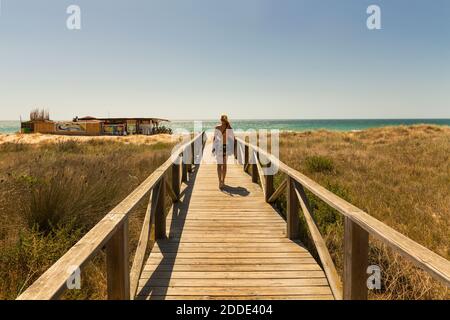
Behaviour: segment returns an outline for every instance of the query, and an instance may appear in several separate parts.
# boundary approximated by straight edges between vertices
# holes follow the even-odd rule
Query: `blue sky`
[[[31,107],[47,107],[53,119],[69,119],[76,115],[111,116],[153,116],[174,119],[211,119],[227,112],[231,118],[297,118],[450,118],[450,1],[446,0],[371,0],[226,0],[130,0],[126,1],[86,0],[0,0],[0,119],[27,118]],[[382,30],[371,31],[366,28],[366,9],[371,3],[381,6]],[[72,4],[80,5],[82,29],[77,32],[66,29],[66,8]]]

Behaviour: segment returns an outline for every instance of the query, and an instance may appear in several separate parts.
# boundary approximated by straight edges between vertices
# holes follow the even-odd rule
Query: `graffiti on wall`
[[[81,133],[85,133],[86,131],[86,125],[83,123],[65,122],[61,122],[56,124],[56,131],[59,132]]]

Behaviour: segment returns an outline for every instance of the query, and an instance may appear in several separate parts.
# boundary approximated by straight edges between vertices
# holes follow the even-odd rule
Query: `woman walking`
[[[222,189],[225,184],[225,179],[227,171],[227,157],[233,153],[234,145],[234,135],[233,130],[228,119],[227,115],[222,115],[220,119],[221,124],[215,127],[215,130],[213,144],[213,153],[215,154],[217,162],[217,170],[219,182],[219,188]]]

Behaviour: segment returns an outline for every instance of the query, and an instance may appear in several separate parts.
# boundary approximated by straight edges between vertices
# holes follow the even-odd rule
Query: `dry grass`
[[[444,257],[450,259],[450,128],[424,125],[380,128],[356,132],[338,132],[320,131],[283,134],[280,140],[280,153],[282,161],[312,178],[329,189],[393,228]],[[375,241],[371,241],[370,256],[370,263],[382,267],[383,287],[380,292],[372,292],[371,297],[377,299],[414,299],[449,298],[448,290],[386,247]],[[343,222],[339,214],[311,195],[311,199],[319,226],[336,263],[338,269],[342,272],[342,258]]]
[[[83,143],[72,140],[53,143],[35,144],[12,143],[0,144],[0,299],[14,299],[74,244],[110,210],[123,199],[153,171],[167,159],[173,146],[171,143],[137,144],[124,143],[107,140],[91,139]],[[87,266],[87,270],[82,275],[82,290],[69,292],[65,298],[101,299],[105,297],[106,290],[105,283],[104,257],[101,253]],[[137,243],[144,212],[143,207],[132,213],[130,224],[131,247]]]

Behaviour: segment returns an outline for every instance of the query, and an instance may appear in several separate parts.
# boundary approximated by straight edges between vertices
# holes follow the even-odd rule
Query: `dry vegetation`
[[[0,299],[14,299],[63,254],[72,246],[109,211],[145,179],[148,175],[168,158],[173,145],[167,142],[158,142],[151,144],[137,144],[116,142],[103,139],[93,139],[83,142],[65,139],[42,144],[16,143],[0,143]],[[82,277],[82,290],[70,292],[65,298],[81,298],[100,299],[105,297],[105,282],[104,257],[101,253],[87,268]],[[136,210],[131,217],[130,226],[131,247],[137,242],[145,210]]]
[[[412,239],[444,257],[450,260],[450,128],[424,125],[418,126],[404,126],[373,129],[357,132],[339,132],[319,131],[283,134],[280,140],[280,154],[282,161],[307,175],[337,194]],[[383,283],[381,292],[371,292],[371,298],[380,299],[438,299],[449,298],[449,291],[438,283],[377,241],[371,241],[369,264],[379,265],[382,270]],[[310,194],[317,221],[338,269],[342,275],[343,221],[339,214]],[[312,246],[305,237],[304,241]]]

